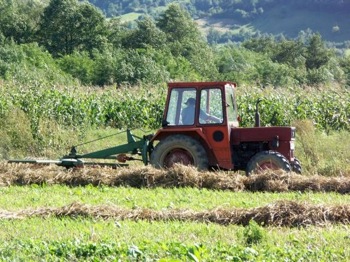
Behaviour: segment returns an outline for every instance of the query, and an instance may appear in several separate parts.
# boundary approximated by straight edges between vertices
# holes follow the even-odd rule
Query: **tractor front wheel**
[[[179,134],[170,136],[159,142],[155,147],[151,155],[150,164],[157,168],[171,168],[174,164],[179,163],[187,166],[191,165],[196,167],[200,170],[208,170],[208,158],[205,150],[201,144],[196,140],[188,136]]]
[[[253,156],[247,164],[246,173],[249,177],[252,173],[257,173],[261,171],[270,169],[271,170],[278,170],[280,169],[285,171],[290,172],[292,168],[287,159],[281,154],[277,152],[273,151],[262,151]]]
[[[298,173],[296,174],[300,174],[302,173],[302,169],[300,161],[296,158],[294,158],[294,160],[291,164],[291,165],[293,172]]]

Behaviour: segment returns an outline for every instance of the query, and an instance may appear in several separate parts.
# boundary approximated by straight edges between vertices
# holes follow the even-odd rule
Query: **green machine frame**
[[[9,160],[8,163],[20,163],[43,164],[54,164],[68,168],[79,167],[86,165],[111,166],[114,167],[127,166],[129,165],[124,162],[134,160],[141,160],[146,166],[149,162],[149,156],[153,148],[153,144],[149,142],[153,135],[154,134],[146,135],[142,136],[144,137],[139,137],[132,134],[131,130],[127,129],[126,131],[127,137],[127,143],[113,147],[84,154],[78,154],[77,147],[79,146],[73,146],[70,151],[68,155],[63,156],[60,160],[37,160],[33,159],[25,160]],[[100,162],[96,161],[85,162],[84,159],[105,159],[116,160],[122,163],[116,163]],[[137,155],[141,156],[141,159],[136,158],[127,156],[126,154]],[[97,140],[92,141],[86,143],[88,143],[96,141]]]

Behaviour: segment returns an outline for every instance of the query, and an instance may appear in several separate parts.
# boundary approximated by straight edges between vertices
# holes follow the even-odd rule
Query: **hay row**
[[[145,187],[190,187],[212,189],[217,190],[246,191],[262,191],[275,192],[298,191],[303,192],[307,191],[322,192],[337,192],[343,194],[350,193],[350,176],[339,177],[306,176],[281,172],[265,172],[265,173],[248,177],[237,173],[218,171],[220,172],[200,172],[195,169],[190,167],[178,166],[168,170],[161,170],[150,167],[126,168],[115,169],[107,168],[85,168],[67,171],[66,169],[53,165],[49,166],[40,166],[25,164],[16,164],[0,163],[0,186],[40,184],[62,184],[70,186],[82,186],[90,184],[96,186],[102,185],[109,186],[127,186],[140,188]]]
[[[350,205],[327,206],[323,205],[313,205],[306,203],[300,203],[293,201],[280,201],[263,207],[247,209],[240,208],[228,210],[222,209],[217,209],[206,211],[197,212],[189,210],[172,209],[159,211],[141,208],[135,209],[125,209],[110,205],[94,206],[78,203],[73,203],[67,206],[56,208],[48,208],[28,209],[20,211],[12,211],[0,210],[0,219],[22,219],[32,217],[40,217],[44,218],[53,217],[68,217],[72,218],[83,217],[91,217],[97,219],[131,220],[162,221],[186,221],[206,223],[216,223],[222,225],[248,225],[252,219],[262,226],[274,226],[297,227],[314,225],[317,226],[324,226],[332,224],[349,224],[350,220]]]

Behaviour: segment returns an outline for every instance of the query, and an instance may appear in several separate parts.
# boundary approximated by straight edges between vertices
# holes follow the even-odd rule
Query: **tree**
[[[262,37],[256,38],[252,38],[242,43],[244,44],[241,45],[247,49],[256,52],[268,54],[266,53],[272,53],[276,45],[274,38],[271,36],[264,36]]]
[[[305,64],[307,72],[307,84],[312,85],[324,84],[333,80],[335,76],[331,72],[335,70],[330,70],[330,62],[333,56],[331,51],[325,47],[324,43],[321,38],[320,34],[313,34],[308,41],[306,47],[305,60],[306,58]]]
[[[293,68],[297,68],[304,67],[305,63],[305,59],[304,57],[305,53],[305,49],[303,44],[301,41],[287,40],[283,39],[281,42],[277,43],[275,48],[274,48],[272,56],[272,60],[275,62],[286,64],[293,67]]]
[[[94,48],[101,49],[106,41],[107,34],[104,16],[94,7],[86,2],[82,3],[78,3],[77,0],[51,0],[50,4],[45,8],[39,24],[39,32],[38,32],[40,43],[46,47],[49,52],[56,56],[71,54],[75,51],[88,51],[90,54]]]
[[[313,35],[312,35],[307,44],[306,57],[305,55],[306,61],[306,68],[309,69],[318,69],[325,65],[329,62],[331,57],[331,53],[325,46],[320,34],[315,34]]]
[[[115,48],[121,48],[123,44],[130,35],[129,29],[127,28],[125,24],[121,22],[120,18],[112,18],[107,21],[107,28],[108,36],[107,34],[108,43],[112,44]]]
[[[10,39],[17,43],[28,43],[33,41],[35,33],[35,29],[37,25],[37,18],[43,10],[43,5],[37,2],[27,1],[4,0],[0,0],[0,32],[5,38]]]
[[[349,56],[342,58],[340,61],[340,65],[343,70],[345,74],[345,82],[348,87],[350,87],[350,56]]]
[[[166,43],[166,37],[165,33],[158,28],[152,18],[146,16],[145,18],[137,22],[137,27],[126,40],[125,47],[130,48],[142,48],[148,46],[155,48],[163,48]]]
[[[218,44],[220,40],[221,36],[222,38],[222,34],[221,32],[217,30],[212,27],[211,26],[207,35],[207,39],[208,43],[212,45],[214,44]]]
[[[175,56],[180,55],[186,56],[190,52],[192,51],[191,48],[195,42],[204,42],[203,38],[199,30],[188,13],[178,5],[172,3],[165,12],[158,18],[157,23],[157,27],[165,33],[167,38],[168,45],[171,46],[171,51]]]
[[[156,22],[157,27],[165,33],[168,48],[174,57],[183,57],[188,60],[194,69],[201,75],[202,79],[212,79],[217,77],[217,70],[214,63],[213,53],[199,30],[194,22],[191,18],[188,12],[187,12],[178,5],[172,3],[163,14],[162,13]]]

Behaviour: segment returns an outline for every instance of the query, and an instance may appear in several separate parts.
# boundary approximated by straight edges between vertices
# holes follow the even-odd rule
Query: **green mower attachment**
[[[126,130],[127,136],[127,143],[125,144],[97,151],[84,154],[78,154],[77,146],[73,146],[70,151],[69,154],[64,156],[58,160],[47,160],[25,159],[18,159],[8,160],[8,163],[23,163],[48,165],[53,164],[60,166],[66,167],[67,169],[77,167],[82,167],[87,165],[94,166],[109,166],[114,168],[124,166],[129,166],[124,162],[129,161],[142,161],[146,166],[149,162],[149,156],[153,149],[153,145],[149,142],[153,136],[152,134],[148,135],[144,135],[143,137],[138,137],[132,134],[130,130]],[[93,159],[100,160],[102,159],[107,160],[115,160],[119,162],[106,162],[92,161]],[[126,154],[142,156],[139,158],[134,158],[133,156],[129,156]]]

